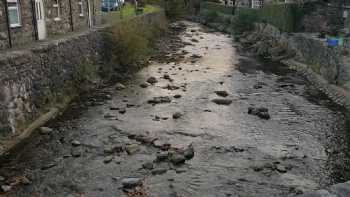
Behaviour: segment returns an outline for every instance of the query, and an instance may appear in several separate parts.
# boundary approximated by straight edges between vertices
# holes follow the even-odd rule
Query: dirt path
[[[294,196],[306,190],[317,189],[335,182],[345,181],[349,177],[348,125],[345,116],[326,98],[295,73],[278,64],[262,62],[236,51],[232,38],[220,33],[210,31],[194,23],[185,22],[186,31],[180,36],[187,45],[163,59],[172,61],[165,63],[154,62],[148,67],[139,72],[132,81],[121,86],[104,89],[80,103],[73,104],[70,110],[62,116],[62,120],[55,120],[47,126],[54,129],[43,134],[38,134],[26,145],[1,162],[0,175],[6,180],[0,180],[3,186],[13,185],[7,196],[70,196],[108,197],[117,196],[184,197],[202,197],[206,196],[227,197],[257,197]],[[268,113],[261,114],[253,107],[263,107],[268,109]],[[176,42],[167,48],[177,47]],[[193,145],[194,157],[190,156]],[[247,114],[250,107],[253,114]]]

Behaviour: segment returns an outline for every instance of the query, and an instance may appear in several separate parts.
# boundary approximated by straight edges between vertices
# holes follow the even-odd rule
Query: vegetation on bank
[[[201,6],[201,16],[207,24],[211,24],[215,27],[216,26],[225,31],[230,33],[239,34],[243,32],[248,31],[252,29],[255,23],[259,23],[259,22],[272,24],[282,31],[287,32],[297,32],[303,30],[303,22],[304,16],[310,13],[315,9],[316,5],[313,3],[308,3],[301,7],[296,4],[288,4],[268,5],[261,9],[241,8],[233,9],[216,3],[208,2],[203,2]]]
[[[154,6],[146,5],[142,14],[136,15],[135,10],[130,4],[124,7],[122,11],[123,12],[123,18],[120,18],[120,15],[116,14],[111,27],[106,31],[104,33],[104,47],[109,49],[108,53],[104,54],[106,60],[110,63],[102,68],[101,73],[105,78],[113,78],[115,74],[124,74],[129,72],[133,72],[142,67],[146,64],[148,58],[151,54],[158,39],[167,29],[167,20],[162,9]]]
[[[104,24],[105,23],[112,24],[112,25],[124,20],[129,20],[138,16],[139,15],[159,12],[161,11],[160,7],[146,4],[142,9],[143,10],[142,13],[137,13],[134,6],[132,4],[128,3],[126,3],[122,8],[116,11],[112,11],[107,13],[103,13],[102,19]]]

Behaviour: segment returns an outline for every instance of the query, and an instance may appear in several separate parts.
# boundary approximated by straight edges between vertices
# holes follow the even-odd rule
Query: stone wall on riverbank
[[[302,197],[344,197],[349,196],[350,190],[350,181],[348,181],[348,182],[336,184],[332,186],[328,189],[326,190],[324,189],[307,193],[301,196]]]
[[[101,27],[92,30],[68,36],[55,40],[40,43],[25,49],[5,52],[0,55],[0,131],[1,139],[7,140],[16,138],[35,120],[52,109],[61,107],[66,104],[80,92],[85,90],[92,85],[98,85],[101,80],[99,70],[110,63],[108,57],[111,54],[109,49],[110,43],[106,43],[105,34],[109,27]],[[161,11],[137,17],[150,26],[155,25],[160,22],[159,18],[165,18],[164,13]]]
[[[316,73],[322,76],[331,84],[344,85],[350,82],[350,66],[344,62],[341,54],[341,50],[337,48],[331,48],[326,45],[324,40],[318,39],[316,35],[299,33],[289,34],[281,32],[273,26],[268,24],[256,24],[254,32],[249,32],[243,35],[240,40],[242,44],[251,49],[251,50],[259,55],[270,58],[277,61],[284,59],[289,59],[291,58],[307,65]]]

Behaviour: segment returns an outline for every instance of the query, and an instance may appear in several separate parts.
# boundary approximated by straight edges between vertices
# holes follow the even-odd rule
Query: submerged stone
[[[211,101],[219,105],[228,105],[232,104],[232,100],[230,99],[214,99]]]
[[[140,178],[124,178],[124,180],[123,178],[121,182],[123,186],[123,187],[128,189],[133,188],[139,186],[141,186],[143,184],[143,180]]]

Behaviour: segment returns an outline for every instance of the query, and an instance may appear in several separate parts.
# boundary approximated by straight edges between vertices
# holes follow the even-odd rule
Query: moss
[[[320,74],[320,65],[315,63],[311,63],[309,64],[311,69],[318,74]]]
[[[82,84],[88,82],[93,82],[99,78],[98,73],[98,68],[100,67],[94,64],[83,64],[81,65],[77,65],[75,69],[73,74],[73,78],[76,84]]]

